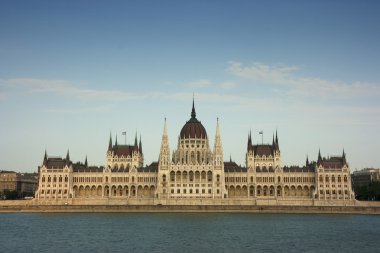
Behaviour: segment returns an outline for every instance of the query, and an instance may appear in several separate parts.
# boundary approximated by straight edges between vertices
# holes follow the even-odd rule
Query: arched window
[[[56,176],[53,177],[53,182],[56,182],[57,180]]]
[[[217,175],[217,182],[220,182],[220,175]]]
[[[45,176],[42,177],[42,182],[45,182]]]
[[[51,178],[52,177],[48,176],[48,182],[51,182]]]
[[[68,176],[66,174],[65,178],[65,182],[68,182]]]
[[[173,182],[175,181],[175,173],[176,172],[172,171],[170,173],[170,181]]]
[[[166,182],[166,175],[163,175],[162,178],[163,182]]]
[[[62,182],[62,176],[59,177],[59,182]]]

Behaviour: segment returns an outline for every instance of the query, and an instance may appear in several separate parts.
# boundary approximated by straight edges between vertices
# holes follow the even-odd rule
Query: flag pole
[[[123,134],[125,137],[125,144],[126,146],[126,131],[122,132],[122,136]]]

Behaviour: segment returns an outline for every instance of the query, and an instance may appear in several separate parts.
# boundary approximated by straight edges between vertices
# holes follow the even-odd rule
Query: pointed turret
[[[343,164],[346,165],[347,164],[345,150],[344,152],[344,147],[343,150],[342,156],[343,162]]]
[[[169,163],[170,159],[170,153],[168,139],[167,133],[167,129],[166,118],[165,118],[161,145],[159,159],[159,165],[160,169],[165,169],[169,168],[167,167]]]
[[[322,160],[322,158],[321,153],[319,148],[318,157],[318,162],[319,164]]]
[[[277,128],[276,130],[276,134],[275,141],[277,145],[279,144],[278,141]]]
[[[134,146],[137,151],[138,148],[137,135],[137,130],[135,134],[135,139]]]
[[[68,149],[66,157],[66,165],[69,166],[70,164],[70,160],[69,149]]]
[[[141,135],[140,133],[139,147],[139,152],[142,156],[142,144],[141,139]]]
[[[214,165],[219,166],[221,166],[223,163],[223,152],[221,140],[220,129],[219,124],[219,120],[217,117],[217,122],[215,138],[213,157],[214,155]]]
[[[111,133],[110,131],[110,135],[109,142],[108,151],[111,151],[112,149],[112,140]]]
[[[275,146],[274,138],[274,134],[273,133],[272,142],[272,146]]]
[[[85,167],[88,167],[87,154],[85,158],[85,164],[84,162]]]
[[[306,167],[310,166],[309,165],[309,161],[308,156],[307,154],[306,163]]]
[[[251,131],[251,129],[248,135],[247,152],[248,151],[253,149],[252,143]]]
[[[116,134],[115,141],[115,145],[117,148],[118,144],[117,139],[117,135]]]
[[[274,141],[275,145],[275,149],[278,150],[279,150],[279,144],[278,139],[277,128],[276,130],[276,135]]]
[[[48,158],[46,149],[45,148],[44,160],[43,161],[43,165],[47,165],[47,162]]]

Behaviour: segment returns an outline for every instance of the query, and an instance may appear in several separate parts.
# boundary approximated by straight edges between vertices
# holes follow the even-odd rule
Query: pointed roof
[[[322,158],[321,153],[319,148],[318,157],[318,162],[321,162],[322,160]]]
[[[47,156],[47,152],[45,148],[45,151],[43,163],[45,166],[47,163],[48,157]]]
[[[88,167],[87,156],[86,154],[85,161],[85,166]]]
[[[109,142],[108,151],[112,150],[112,138],[111,133],[110,131],[110,135]]]
[[[135,140],[134,145],[137,149],[138,146],[137,137],[137,130],[135,134]]]
[[[117,148],[118,145],[117,140],[117,136],[116,134],[115,141],[115,145]]]
[[[188,138],[194,138],[207,139],[207,133],[204,127],[201,123],[201,122],[197,120],[196,115],[194,103],[194,98],[193,100],[191,116],[190,120],[186,122],[182,129],[180,133],[180,137],[183,139]]]
[[[196,119],[196,115],[194,103],[194,96],[193,94],[193,99],[192,108],[191,117],[192,119]]]
[[[141,135],[140,133],[139,147],[139,153],[142,154],[142,144],[141,139]]]
[[[278,144],[278,140],[277,129],[276,130],[276,135],[275,140],[276,144]]]

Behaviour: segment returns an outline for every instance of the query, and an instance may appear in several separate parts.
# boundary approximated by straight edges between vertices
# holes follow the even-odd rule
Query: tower
[[[166,198],[167,194],[167,189],[169,178],[170,155],[170,150],[168,141],[167,128],[166,118],[165,118],[162,137],[160,152],[158,164],[158,175],[157,186],[157,190],[156,194],[158,195],[158,198]]]

